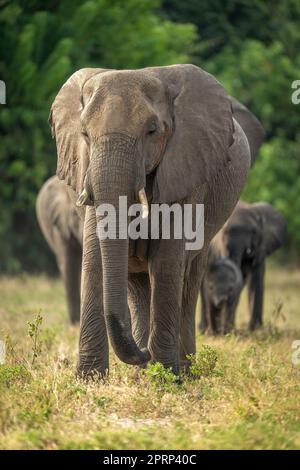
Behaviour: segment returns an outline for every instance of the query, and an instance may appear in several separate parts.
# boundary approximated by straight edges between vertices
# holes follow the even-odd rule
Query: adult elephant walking
[[[209,257],[212,261],[222,257],[227,257],[235,263],[241,270],[244,281],[244,285],[248,281],[249,298],[250,318],[249,329],[254,330],[263,324],[263,307],[264,285],[265,261],[266,257],[270,255],[282,246],[286,237],[287,225],[285,220],[281,214],[273,207],[270,204],[262,202],[251,204],[243,202],[239,202],[229,219],[214,238],[211,244]],[[202,316],[200,326],[200,331],[205,331],[208,326],[208,306],[206,305],[205,296],[202,287]]]
[[[65,185],[54,175],[46,181],[39,192],[36,203],[36,213],[40,228],[49,246],[55,255],[58,267],[63,279],[66,289],[69,317],[72,324],[78,323],[80,319],[80,285],[82,253],[82,243],[83,225],[67,192]]]
[[[245,184],[251,160],[247,127],[255,128],[262,141],[263,132],[256,118],[248,110],[244,121],[245,133],[234,116],[234,104],[223,88],[213,76],[193,65],[176,65],[135,70],[81,69],[67,81],[58,94],[51,109],[50,120],[58,151],[57,175],[67,186],[73,201],[81,206],[81,216],[84,221],[81,315],[78,373],[85,375],[95,371],[104,374],[108,367],[108,336],[116,354],[122,361],[140,366],[150,360],[159,362],[179,373],[180,359],[184,362],[187,354],[195,353],[195,307],[210,240],[221,227],[232,211]],[[127,196],[128,206],[140,200],[146,217],[148,204],[176,202],[205,205],[205,241],[202,250],[188,252],[185,248],[185,239],[164,239],[134,240],[117,236],[125,228],[119,224],[119,196]],[[108,203],[116,209],[116,239],[98,239],[96,233],[96,208]],[[131,310],[132,320],[129,313],[128,302]]]

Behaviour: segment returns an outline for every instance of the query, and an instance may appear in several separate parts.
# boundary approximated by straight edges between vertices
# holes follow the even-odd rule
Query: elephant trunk
[[[112,238],[112,233],[107,239],[100,235],[100,245],[103,275],[103,295],[104,315],[111,344],[116,354],[123,362],[134,365],[145,364],[150,358],[150,354],[147,349],[139,349],[132,335],[130,316],[127,300],[128,268],[128,219],[127,215],[128,205],[133,202],[136,189],[135,141],[131,138],[116,134],[102,137],[91,157],[91,182],[96,210],[99,215],[99,207],[104,204],[105,210],[113,207],[115,211],[115,216],[112,224],[117,238]],[[127,196],[127,203],[124,208],[127,212],[120,215],[119,196]],[[99,236],[99,222],[101,225],[101,216],[97,218]]]
[[[243,256],[244,248],[243,243],[242,246],[237,242],[234,247],[234,249],[229,250],[229,252],[228,254],[230,259],[237,267],[241,269],[242,265]]]

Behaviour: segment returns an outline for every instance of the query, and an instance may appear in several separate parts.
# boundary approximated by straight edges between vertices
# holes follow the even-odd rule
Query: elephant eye
[[[89,138],[87,132],[84,130],[83,129],[81,133],[82,135],[86,141],[88,144],[89,142]]]
[[[152,135],[156,133],[158,129],[158,123],[155,121],[151,121],[148,127],[147,132],[148,135]]]

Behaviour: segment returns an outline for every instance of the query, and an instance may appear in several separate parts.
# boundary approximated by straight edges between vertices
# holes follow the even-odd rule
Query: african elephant
[[[263,138],[262,126],[251,113],[232,101],[218,81],[211,75],[194,65],[175,65],[132,70],[82,69],[73,74],[60,90],[52,106],[49,120],[56,143],[58,156],[57,175],[65,184],[84,221],[80,339],[77,372],[84,377],[93,373],[105,374],[108,369],[108,338],[118,358],[129,365],[144,365],[151,359],[171,368],[177,374],[187,355],[195,352],[195,307],[210,241],[232,212],[244,187],[254,152],[251,142],[253,134],[261,142]],[[155,204],[166,203],[191,204],[194,210],[198,203],[205,204],[205,240],[201,250],[186,250],[186,236],[178,239],[171,233],[170,240],[163,237],[134,240],[127,235],[128,218],[125,224],[119,207],[120,195],[127,198],[126,209],[140,200],[143,217],[147,217],[150,208]],[[116,218],[116,238],[98,237],[96,231],[103,221],[103,215],[96,216],[98,209],[108,205],[114,207]],[[244,130],[234,116],[234,109],[241,112]]]
[[[40,228],[45,238],[56,257],[57,264],[65,284],[70,321],[74,324],[80,321],[80,282],[81,274],[82,244],[83,226],[76,210],[68,195],[65,185],[54,175],[46,181],[39,192],[36,203],[36,213]]]
[[[212,241],[210,250],[210,254],[214,259],[224,256],[228,257],[241,269],[244,281],[248,283],[250,316],[249,330],[254,330],[263,324],[263,302],[264,286],[265,258],[281,247],[285,240],[287,228],[286,222],[282,215],[269,204],[261,202],[251,204],[243,202],[239,202],[228,220]],[[208,325],[204,313],[201,319],[200,330],[205,331]],[[202,311],[205,312],[205,305]]]
[[[222,257],[208,263],[201,287],[202,304],[204,309],[203,315],[205,315],[207,320],[209,332],[213,334],[225,334],[229,332],[234,328],[235,318],[235,314],[239,299],[243,286],[243,278],[240,270],[235,263],[228,258]]]

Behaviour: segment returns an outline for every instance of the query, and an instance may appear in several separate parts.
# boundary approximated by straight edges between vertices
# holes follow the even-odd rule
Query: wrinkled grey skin
[[[117,357],[128,364],[143,365],[150,361],[158,361],[178,374],[180,365],[184,364],[187,354],[195,353],[195,307],[210,241],[231,213],[245,184],[251,161],[250,141],[234,116],[232,100],[215,78],[194,65],[176,65],[135,70],[84,69],[75,73],[60,90],[52,106],[49,121],[56,141],[58,156],[57,175],[66,185],[75,205],[79,195],[85,194],[85,207],[80,207],[80,215],[84,223],[81,310],[78,373],[85,376],[95,372],[102,374],[108,370],[108,337]],[[95,208],[104,203],[111,203],[118,210],[119,196],[127,196],[129,204],[138,201],[138,194],[143,187],[146,191],[149,203],[205,203],[205,243],[201,251],[185,251],[185,240],[101,240],[97,239]],[[258,128],[261,142],[263,138],[262,127],[248,110],[243,127]],[[244,107],[241,114],[245,117]]]
[[[80,319],[80,285],[82,253],[82,246],[83,226],[76,210],[67,193],[65,185],[55,176],[46,181],[39,192],[36,203],[36,213],[40,228],[45,238],[56,257],[57,264],[65,285],[68,305],[69,317],[72,324],[78,323]]]
[[[286,238],[287,226],[286,222],[282,215],[269,204],[261,202],[253,204],[248,204],[243,202],[239,202],[229,219],[212,241],[210,249],[210,257],[215,259],[221,256],[229,257],[241,270],[244,282],[248,284],[250,317],[249,329],[254,330],[263,324],[263,305],[264,285],[265,259],[282,246]],[[200,331],[205,331],[208,326],[206,316],[202,315],[200,326]]]
[[[219,258],[219,259],[209,262],[203,280],[201,288],[202,305],[204,309],[203,314],[206,316],[209,334],[227,334],[235,327],[235,314],[239,299],[243,286],[243,278],[240,269],[228,258]]]

